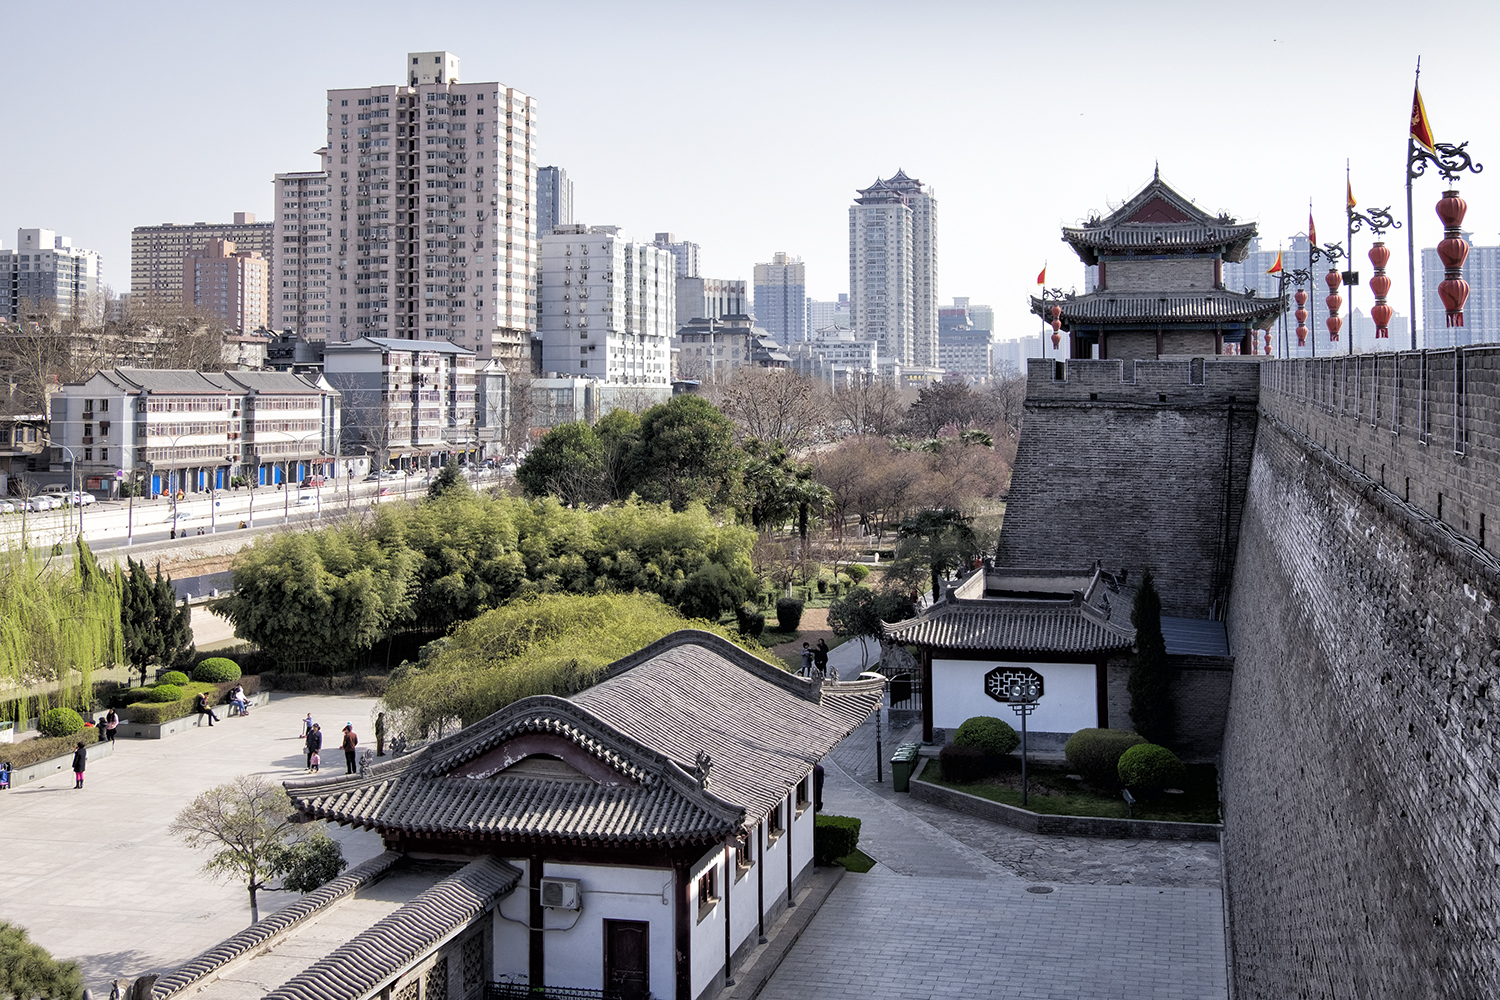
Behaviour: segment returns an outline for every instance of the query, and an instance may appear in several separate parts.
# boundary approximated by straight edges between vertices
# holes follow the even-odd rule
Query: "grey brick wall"
[[[1472,428],[1466,456],[1452,454],[1453,369],[1443,381],[1444,354],[1269,364],[1228,621],[1235,666],[1223,765],[1226,872],[1238,997],[1248,1000],[1290,997],[1490,997],[1500,995],[1500,770],[1495,739],[1500,713],[1500,563],[1461,528],[1494,500],[1494,353],[1474,351],[1464,399]],[[1431,413],[1429,442],[1419,445],[1416,432],[1421,413]],[[1423,364],[1429,366],[1427,396],[1416,393]],[[1436,493],[1445,492],[1443,519],[1436,519]]]

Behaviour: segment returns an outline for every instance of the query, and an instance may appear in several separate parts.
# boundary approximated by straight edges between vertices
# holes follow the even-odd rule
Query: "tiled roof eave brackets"
[[[1095,609],[1075,606],[1066,610],[962,607],[931,610],[909,621],[883,625],[886,639],[936,650],[989,650],[1028,653],[1103,653],[1130,648],[1134,642],[1134,632],[1105,619]]]
[[[1273,319],[1287,309],[1286,297],[1261,298],[1215,291],[1210,293],[1172,295],[1092,293],[1071,299],[1047,300],[1031,297],[1031,313],[1043,317],[1053,304],[1061,306],[1060,320],[1070,329],[1073,324],[1089,325],[1159,323],[1245,323],[1256,324]]]

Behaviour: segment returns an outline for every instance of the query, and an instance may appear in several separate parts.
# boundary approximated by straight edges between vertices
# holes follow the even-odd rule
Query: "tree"
[[[867,638],[881,639],[881,623],[901,621],[912,616],[915,610],[909,598],[894,592],[877,592],[861,585],[855,588],[845,597],[832,603],[828,611],[828,624],[836,635],[862,639]],[[868,666],[868,644],[862,642],[862,670]]]
[[[684,393],[647,410],[641,420],[641,443],[632,452],[628,477],[632,490],[650,502],[669,502],[673,510],[682,511],[696,500],[715,512],[730,505],[737,486],[743,454],[733,443],[733,426],[725,415],[702,397]]]
[[[945,427],[954,426],[963,429],[976,419],[980,411],[980,398],[965,382],[945,382],[929,383],[921,389],[907,414],[906,422],[910,428],[929,438],[937,437]]]
[[[631,458],[640,441],[641,425],[640,415],[630,410],[619,408],[608,412],[595,423],[594,432],[600,444],[600,471],[605,498],[612,500],[624,500],[631,494],[628,476]]]
[[[466,480],[457,462],[450,461],[445,463],[429,485],[428,492],[428,499],[459,498],[472,495],[473,491]]]
[[[849,387],[833,391],[830,400],[832,416],[845,427],[846,433],[888,435],[896,432],[909,404],[899,389],[885,381],[867,376],[855,379]]]
[[[723,385],[721,392],[723,412],[738,425],[741,435],[781,446],[791,453],[815,442],[826,420],[827,412],[824,400],[813,379],[788,370],[747,366],[735,370],[732,378]]]
[[[604,500],[604,455],[601,443],[593,428],[583,421],[575,421],[555,426],[542,438],[521,463],[516,473],[516,481],[528,495],[535,497],[553,495],[572,507],[590,505]]]
[[[336,875],[343,868],[340,846],[325,835],[321,841],[313,840],[321,831],[321,825],[295,824],[292,820],[292,806],[286,791],[259,775],[244,775],[201,794],[177,814],[168,831],[192,848],[214,851],[202,871],[214,877],[242,881],[248,891],[252,924],[259,920],[257,893],[293,887],[272,885],[274,878],[289,874],[303,892]]]
[[[128,575],[124,582],[121,622],[126,656],[133,669],[140,673],[142,686],[146,683],[148,668],[153,664],[168,666],[182,662],[190,653],[193,647],[189,605],[185,598],[179,608],[170,576],[164,578],[158,565],[154,580],[142,563],[127,558]]]
[[[1136,628],[1136,653],[1132,661],[1127,687],[1131,700],[1131,719],[1136,731],[1152,743],[1165,744],[1172,738],[1174,715],[1172,691],[1175,674],[1167,658],[1161,624],[1161,603],[1152,573],[1147,569],[1136,592],[1131,614],[1132,625]]]
[[[891,573],[904,581],[912,581],[925,573],[930,574],[933,601],[941,596],[940,579],[945,571],[960,566],[975,550],[976,539],[972,527],[972,518],[953,508],[927,509],[903,520],[898,528],[899,545]]]
[[[0,1000],[76,1000],[83,994],[83,979],[80,967],[74,962],[56,960],[42,947],[30,941],[26,931],[18,925],[0,921]]]

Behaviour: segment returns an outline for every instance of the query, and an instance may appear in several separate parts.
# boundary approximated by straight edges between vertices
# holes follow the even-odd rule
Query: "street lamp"
[[[1384,270],[1390,254],[1383,241],[1384,230],[1392,228],[1400,228],[1402,223],[1393,219],[1389,206],[1382,208],[1370,208],[1367,214],[1356,211],[1346,162],[1346,188],[1348,192],[1346,215],[1350,270],[1344,274],[1344,279],[1351,287],[1348,309],[1350,339],[1347,353],[1352,354],[1354,349],[1353,310],[1352,286],[1358,283],[1358,272],[1353,270],[1353,235],[1367,225],[1376,239],[1368,254],[1375,272],[1370,284],[1376,295],[1376,304],[1370,313],[1376,325],[1375,339],[1389,338],[1389,324],[1392,312],[1384,299],[1390,287],[1390,280]]]
[[[1036,710],[1040,694],[1040,686],[1035,677],[1014,677],[1009,684],[1008,693],[1012,710],[1021,717],[1022,731],[1022,807],[1028,805],[1028,787],[1027,764],[1028,749],[1027,742],[1027,720],[1030,714]]]

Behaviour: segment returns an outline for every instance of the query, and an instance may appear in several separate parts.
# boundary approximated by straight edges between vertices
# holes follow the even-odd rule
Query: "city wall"
[[[1500,995],[1500,756],[1496,753],[1500,710],[1500,568],[1492,532],[1500,484],[1500,349],[1466,349],[1262,363],[1258,428],[1227,621],[1236,667],[1222,761],[1226,874],[1237,995],[1242,998],[1414,996],[1464,998]]]

